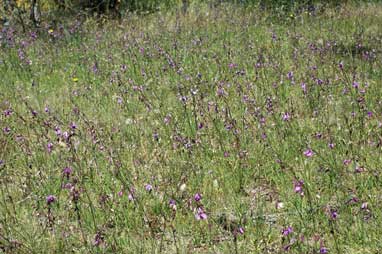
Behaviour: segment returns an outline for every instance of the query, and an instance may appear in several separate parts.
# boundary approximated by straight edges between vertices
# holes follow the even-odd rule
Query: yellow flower
[[[48,32],[50,34],[51,34],[55,31],[53,29],[49,29]]]
[[[77,82],[79,79],[77,77],[73,77],[72,80],[72,81]]]

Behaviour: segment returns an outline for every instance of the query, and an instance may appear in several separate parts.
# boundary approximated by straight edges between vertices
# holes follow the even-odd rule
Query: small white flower
[[[216,178],[213,182],[213,184],[214,188],[218,188],[219,186],[217,179]]]
[[[183,191],[181,192],[185,191],[186,187],[186,185],[184,182],[180,187],[180,191]]]

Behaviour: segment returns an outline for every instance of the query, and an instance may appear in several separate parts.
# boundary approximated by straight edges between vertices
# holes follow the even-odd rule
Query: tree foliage
[[[45,17],[52,13],[58,18],[62,15],[71,15],[86,14],[121,18],[123,14],[128,12],[149,13],[157,11],[163,8],[176,7],[181,7],[182,11],[186,11],[188,6],[194,2],[207,2],[214,6],[227,3],[250,7],[258,7],[269,10],[275,13],[281,13],[305,10],[315,11],[318,5],[322,9],[329,6],[331,7],[348,2],[349,0],[338,1],[336,0],[0,0],[0,16],[1,20],[0,24],[4,25],[11,19],[23,24],[23,28],[27,24],[32,24],[37,27],[42,17]]]

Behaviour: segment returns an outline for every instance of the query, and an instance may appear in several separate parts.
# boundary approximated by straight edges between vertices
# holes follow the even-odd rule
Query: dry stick
[[[75,205],[75,211],[77,215],[77,221],[80,227],[81,232],[82,236],[85,246],[89,245],[87,243],[87,242],[85,234],[83,230],[82,225],[80,211],[78,204],[78,201],[74,201]]]
[[[75,193],[76,191],[77,190],[73,190],[73,201],[75,206],[74,210],[76,213],[77,217],[77,221],[79,225],[81,233],[85,246],[88,246],[87,240],[84,232],[83,227],[81,220],[81,216],[80,211],[78,204],[78,197],[75,196],[80,194]],[[73,145],[71,142],[70,137],[68,141],[69,143],[70,141],[70,149],[74,161],[79,161],[76,159],[78,159],[76,155],[77,155],[74,149],[73,150]]]
[[[173,236],[175,248],[176,248],[176,252],[177,254],[179,253],[179,249],[177,243],[176,230],[173,225],[171,225],[172,229]]]
[[[335,245],[336,250],[338,254],[342,253],[341,252],[338,245],[338,240],[334,230],[335,230],[334,226],[332,221],[329,221],[329,222],[331,229],[330,233],[331,233],[334,239]]]
[[[238,254],[238,247],[237,236],[235,233],[234,238],[234,242],[235,250],[235,254]]]

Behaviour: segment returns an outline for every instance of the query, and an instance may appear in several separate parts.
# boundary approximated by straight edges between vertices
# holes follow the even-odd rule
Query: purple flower
[[[292,245],[290,244],[287,245],[283,247],[284,251],[289,251],[290,250]]]
[[[352,86],[357,89],[359,88],[359,83],[355,81],[352,83]]]
[[[289,227],[282,229],[281,233],[282,233],[283,236],[287,236],[293,232],[293,228],[291,226],[287,226]]]
[[[355,173],[361,173],[365,171],[364,167],[360,166],[357,166],[355,169]]]
[[[53,195],[49,195],[46,197],[46,201],[48,205],[52,204],[54,201],[55,203],[56,197]]]
[[[208,216],[207,215],[202,207],[198,207],[197,209],[197,213],[195,215],[196,220],[206,220]]]
[[[169,114],[165,116],[164,121],[164,122],[166,125],[170,123],[171,119],[171,114],[170,116]]]
[[[320,250],[319,254],[320,252],[320,254],[324,254],[328,253],[328,249],[325,247],[321,247]]]
[[[361,206],[361,209],[364,210],[368,208],[368,203],[367,202],[363,202]]]
[[[9,134],[11,130],[10,127],[4,127],[3,130],[5,134]]]
[[[148,184],[145,185],[145,190],[149,192],[151,192],[153,188],[152,185]]]
[[[93,73],[97,73],[98,71],[98,66],[96,61],[92,66],[92,69]]]
[[[63,185],[62,188],[65,189],[70,190],[74,187],[73,186],[71,183],[67,183]]]
[[[61,130],[57,125],[55,128],[55,132],[57,136],[60,136],[61,134]]]
[[[135,188],[133,187],[131,187],[129,191],[128,197],[129,201],[134,201],[136,199],[135,196]]]
[[[335,144],[333,143],[329,143],[328,145],[330,149],[333,149],[335,146]]]
[[[330,211],[330,217],[334,220],[336,220],[338,216],[338,214],[337,210],[334,209]]]
[[[69,177],[71,174],[72,173],[72,169],[69,167],[65,167],[63,171],[63,174],[67,177]]]
[[[37,39],[37,33],[35,32],[30,32],[30,38],[33,40]]]
[[[226,95],[226,93],[224,89],[225,88],[219,87],[217,90],[217,96],[221,97]]]
[[[77,127],[77,126],[73,121],[70,125],[71,130],[72,129],[76,129]]]
[[[277,36],[273,31],[272,33],[272,40],[275,41],[277,40]]]
[[[343,162],[344,166],[348,166],[351,162],[351,160],[350,159],[347,159],[343,160]]]
[[[245,231],[243,227],[239,227],[238,229],[238,233],[242,235],[246,232]]]
[[[44,109],[45,112],[48,113],[50,112],[48,111],[50,111],[48,107],[46,106]]]
[[[153,138],[155,141],[159,141],[159,135],[156,130],[153,134]]]
[[[344,65],[342,61],[341,61],[338,66],[339,66],[339,67],[342,71],[344,69]]]
[[[290,80],[293,80],[294,76],[293,72],[291,71],[290,70],[287,74],[287,78]]]
[[[304,195],[303,189],[304,181],[302,180],[297,180],[299,181],[294,181],[294,191],[302,196]]]
[[[202,198],[202,197],[200,193],[196,193],[194,196],[194,200],[197,202],[199,202]]]
[[[4,115],[6,116],[10,116],[13,112],[11,109],[7,109],[4,111]]]
[[[169,203],[169,207],[173,210],[175,211],[176,209],[176,201],[174,199],[170,199]]]
[[[21,61],[25,59],[25,55],[24,51],[20,48],[19,50],[18,48],[18,56]]]
[[[282,120],[285,121],[289,121],[291,116],[290,116],[289,112],[285,112],[282,116]]]
[[[36,117],[38,113],[36,112],[38,111],[32,110],[31,113],[33,117]]]
[[[237,64],[231,63],[227,66],[231,69],[234,68],[238,67],[237,66]]]
[[[314,154],[314,152],[310,149],[306,149],[308,150],[305,150],[303,154],[307,157],[308,157],[308,158],[313,156]]]
[[[48,154],[49,153],[51,153],[53,148],[53,143],[49,142],[47,145]]]
[[[346,203],[347,204],[354,204],[359,202],[359,199],[358,198],[354,196],[355,197],[350,198]]]
[[[102,244],[104,240],[104,237],[101,232],[97,232],[97,234],[95,236],[93,243],[94,246],[98,246]]]
[[[67,139],[69,138],[69,134],[66,130],[63,134],[63,136],[66,140]]]
[[[77,189],[73,187],[71,190],[70,190],[73,201],[77,202],[79,199],[80,195],[80,191]]]
[[[179,100],[183,102],[184,103],[186,103],[188,99],[187,96],[180,96]]]
[[[301,89],[302,89],[304,94],[308,93],[307,92],[307,88],[305,83],[303,81],[301,84]]]

